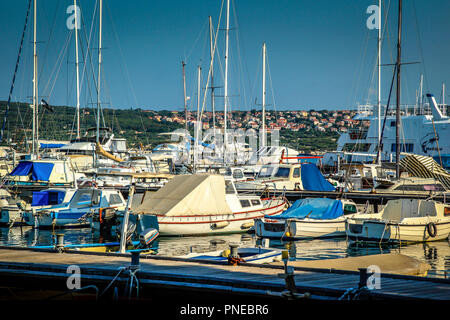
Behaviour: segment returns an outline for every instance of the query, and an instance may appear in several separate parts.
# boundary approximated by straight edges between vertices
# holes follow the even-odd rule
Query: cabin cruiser
[[[266,217],[255,220],[255,232],[258,237],[266,238],[287,239],[293,239],[316,238],[345,236],[345,223],[346,219],[358,213],[357,205],[353,201],[345,199],[311,198],[299,199],[288,209],[282,213],[273,217]]]
[[[146,192],[140,204],[132,212],[133,214],[150,215],[157,216],[160,235],[180,236],[185,235],[201,235],[245,232],[254,225],[254,219],[267,215],[272,216],[280,213],[286,208],[286,200],[279,198],[261,198],[253,194],[238,194],[232,180],[226,180],[223,175],[202,174],[180,175],[176,176],[160,189],[153,193]]]
[[[324,191],[335,191],[335,187],[328,181],[324,177],[319,170],[316,165],[309,163],[305,163],[301,164],[272,164],[262,166],[256,177],[253,181],[240,181],[236,182],[236,189],[241,190],[286,190],[290,191],[297,190]]]
[[[434,241],[448,239],[450,232],[450,205],[431,200],[407,199],[400,199],[396,200],[389,200],[386,205],[379,213],[373,214],[363,214],[347,219],[346,230],[347,237],[352,241],[385,242],[405,243],[410,242],[421,242]]]
[[[65,227],[82,227],[89,226],[90,222],[87,219],[90,214],[94,214],[97,211],[108,208],[115,210],[124,210],[126,203],[122,195],[119,191],[115,190],[91,188],[81,188],[76,190],[70,198],[61,203],[39,206],[23,211],[23,215],[25,223],[36,228]]]

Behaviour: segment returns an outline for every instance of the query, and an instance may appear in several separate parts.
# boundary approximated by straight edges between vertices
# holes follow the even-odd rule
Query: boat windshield
[[[289,177],[290,169],[291,168],[281,167],[279,169],[278,167],[277,173],[276,171],[275,177]]]
[[[271,177],[272,175],[273,170],[274,172],[274,167],[262,167],[258,175],[259,178]]]

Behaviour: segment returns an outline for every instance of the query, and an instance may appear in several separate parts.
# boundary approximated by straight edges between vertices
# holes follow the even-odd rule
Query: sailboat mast
[[[78,1],[74,0],[75,20],[75,38],[76,70],[76,87],[77,99],[76,103],[77,121],[77,133],[76,138],[79,139],[80,137],[80,99],[79,78],[79,65],[78,44],[78,27],[79,29],[78,22],[78,11],[77,2]]]
[[[185,120],[185,125],[186,135],[188,131],[188,122],[187,105],[186,87],[185,69],[186,64],[184,63],[186,62],[182,61],[182,68],[183,82],[184,98],[184,102]]]
[[[97,121],[96,142],[100,143],[99,131],[100,125],[100,91],[101,85],[100,87],[101,79],[101,67],[102,57],[101,53],[102,45],[102,0],[100,0],[99,3],[99,41],[98,66],[98,70],[97,91]]]
[[[213,30],[212,19],[210,15],[209,17],[209,24],[210,44],[210,51],[211,69],[210,73],[211,81],[211,104],[212,108],[213,126],[213,130],[215,130],[215,97],[214,88],[215,90],[214,84],[213,57],[214,59],[213,36]]]
[[[228,98],[228,63],[229,41],[229,14],[230,0],[227,0],[227,9],[226,30],[226,36],[225,57],[225,65],[224,86],[224,146],[226,150],[227,142],[227,120]]]
[[[198,80],[197,97],[198,95],[197,104],[197,119],[195,128],[195,132],[194,153],[194,172],[196,172],[196,168],[198,160],[198,149],[199,131],[201,127],[200,105],[201,85],[201,66],[198,66]]]
[[[262,82],[262,138],[261,145],[263,148],[266,144],[266,136],[265,115],[266,95],[266,45],[264,41],[262,49],[263,62],[262,60],[263,65]]]
[[[34,19],[33,24],[34,22],[33,41],[33,116],[32,127],[33,125],[32,134],[32,153],[33,157],[38,155],[38,107],[37,96],[38,98],[37,73],[37,51],[36,46],[37,40],[36,35],[37,37],[37,0],[34,0]]]
[[[378,155],[377,153],[378,164],[381,164],[381,151],[382,153],[381,146],[381,29],[382,31],[381,24],[381,0],[379,0],[378,21],[379,21],[378,30],[378,40],[377,42],[378,52],[378,95],[377,100],[378,110]]]
[[[400,105],[401,83],[400,79],[401,56],[401,42],[402,20],[402,0],[399,0],[398,15],[398,30],[397,53],[397,58],[396,65],[397,69],[396,98],[396,178],[399,179],[400,177],[400,153],[401,149],[400,142]]]

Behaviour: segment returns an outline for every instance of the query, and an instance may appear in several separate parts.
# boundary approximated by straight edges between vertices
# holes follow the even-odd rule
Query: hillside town
[[[356,110],[338,110],[334,111],[322,110],[318,111],[312,110],[308,111],[302,110],[295,110],[293,111],[272,111],[266,112],[266,126],[268,131],[275,130],[287,129],[294,132],[316,130],[322,132],[333,132],[340,133],[347,132],[350,127],[359,126],[359,121],[351,119],[356,115]],[[262,126],[262,111],[252,110],[247,112],[243,111],[235,111],[230,113],[230,124],[231,128],[258,129]],[[147,110],[144,111],[149,119],[161,122],[169,122],[184,125],[186,120],[183,112],[175,111],[159,111]],[[213,116],[212,112],[204,112],[202,119],[202,128],[205,130],[213,126]],[[215,112],[215,118],[216,126],[222,127],[224,123],[223,116],[223,112]],[[196,112],[188,112],[188,124],[193,125],[197,122]],[[363,126],[369,126],[369,123],[363,123]]]

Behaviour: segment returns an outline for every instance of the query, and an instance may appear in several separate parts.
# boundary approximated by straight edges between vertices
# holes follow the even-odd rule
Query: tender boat
[[[265,238],[290,239],[317,238],[345,236],[345,222],[347,218],[356,214],[358,210],[356,204],[350,200],[336,200],[324,198],[307,198],[298,200],[288,209],[279,215],[272,217],[267,216],[261,219],[255,220],[255,232],[257,236]]]
[[[254,224],[254,219],[278,214],[284,211],[287,203],[285,199],[279,197],[262,199],[254,194],[237,194],[232,180],[226,180],[223,175],[203,174],[194,174],[192,175],[180,175],[176,176],[160,189],[154,193],[146,192],[140,204],[131,213],[141,215],[153,215],[157,217],[160,234],[172,236],[189,235],[200,235],[244,232],[250,229]]]
[[[241,262],[258,264],[269,263],[281,260],[282,251],[273,249],[258,247],[243,247],[238,249],[237,253],[238,253],[240,263]],[[214,261],[227,262],[229,258],[231,253],[229,249],[225,250],[219,250],[210,252],[198,253],[192,253],[183,256],[179,256],[180,258],[184,258],[202,260],[209,260]]]
[[[83,227],[91,225],[88,219],[90,214],[93,214],[101,209],[123,210],[127,204],[120,192],[116,190],[112,190],[92,188],[83,188],[77,189],[73,195],[69,200],[59,204],[45,206],[33,208],[24,211],[23,215],[25,223],[36,228],[65,227]]]
[[[431,200],[407,199],[401,199],[397,200],[390,200],[380,212],[375,214],[362,214],[348,219],[346,226],[346,233],[349,239],[353,241],[386,242],[404,243],[409,242],[422,242],[442,240],[448,238],[450,234],[450,205]]]

